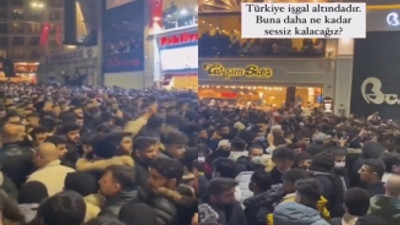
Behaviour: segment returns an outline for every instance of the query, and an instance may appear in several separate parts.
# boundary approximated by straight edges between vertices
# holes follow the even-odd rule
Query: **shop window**
[[[23,46],[24,44],[24,37],[14,37],[12,41],[12,44],[18,46]]]
[[[199,29],[200,36],[199,41],[199,45],[208,47],[199,48],[199,55],[202,57],[264,57],[325,57],[325,48],[326,42],[322,39],[241,39],[241,21],[240,16],[234,15],[229,15],[227,16],[209,16],[200,18]]]
[[[24,18],[23,14],[23,10],[21,9],[14,9],[11,13],[11,19],[16,20],[22,20]]]
[[[7,47],[8,43],[8,38],[6,37],[0,37],[0,46],[3,47]]]

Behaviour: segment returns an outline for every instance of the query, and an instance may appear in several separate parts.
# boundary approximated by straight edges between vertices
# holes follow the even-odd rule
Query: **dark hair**
[[[184,173],[184,168],[183,166],[178,160],[169,158],[156,158],[153,162],[150,167],[151,168],[155,170],[163,176],[169,180],[174,179],[176,179],[179,184],[182,179],[182,177]]]
[[[282,174],[282,180],[287,181],[293,184],[294,185],[297,181],[301,179],[305,179],[310,178],[310,174],[306,171],[302,169],[294,168],[296,169],[292,169]]]
[[[386,152],[382,154],[380,158],[381,158],[384,163],[386,168],[386,172],[392,173],[393,166],[399,166],[400,164],[400,156],[398,154],[390,153],[386,153]]]
[[[229,178],[225,178],[221,177],[222,178],[216,178],[210,181],[210,182],[207,188],[207,194],[210,198],[211,195],[220,195],[225,192],[230,190],[238,185],[238,182],[233,179]]]
[[[157,138],[144,136],[139,136],[135,138],[133,142],[133,150],[144,151],[146,151],[149,147],[158,143],[159,143],[159,140]]]
[[[238,167],[236,162],[230,159],[225,158],[221,158],[214,161],[214,171],[219,173],[221,177],[231,178],[234,179],[238,174]]]
[[[163,116],[155,114],[156,115],[154,115],[150,117],[146,126],[146,127],[151,128],[159,128],[164,124],[165,120]]]
[[[120,147],[121,140],[125,137],[131,137],[131,133],[121,132],[115,132],[113,133],[105,134],[94,141],[93,146],[93,150],[94,154],[100,157],[105,158],[111,158],[118,155],[122,155],[127,154]]]
[[[21,118],[17,111],[13,110],[8,112],[7,113],[4,118],[4,121],[8,121],[9,119],[13,117],[17,117]]]
[[[319,167],[320,169],[324,169],[325,172],[330,171],[333,167],[334,169],[334,159],[332,154],[327,152],[322,152],[315,155],[312,160],[310,168]]]
[[[348,189],[346,193],[344,195],[344,202],[349,214],[360,217],[366,215],[368,211],[370,204],[370,196],[369,192],[363,189],[356,187],[354,188]]]
[[[289,160],[294,161],[295,159],[295,151],[292,149],[285,147],[282,147],[275,149],[272,154],[272,158],[274,161],[277,160]]]
[[[100,216],[85,223],[85,225],[127,225],[118,219],[118,218],[106,216]]]
[[[21,187],[18,194],[18,203],[21,204],[25,204],[40,203],[41,201],[49,196],[48,193],[46,186],[42,183],[38,181],[29,181],[31,182],[24,183]]]
[[[370,215],[365,215],[367,216],[359,217],[355,225],[388,225],[385,221],[378,217]]]
[[[232,149],[236,150],[245,151],[246,149],[246,145],[247,145],[246,141],[243,140],[239,138],[235,138],[232,142]]]
[[[26,118],[36,117],[39,118],[39,114],[35,112],[31,113],[30,113],[26,115]]]
[[[84,221],[86,210],[86,205],[81,195],[75,192],[71,191],[65,191],[56,194],[50,197],[43,202],[39,208],[38,213],[38,217],[42,219],[43,225],[81,225]]]
[[[264,170],[255,170],[251,177],[251,181],[255,183],[258,186],[262,192],[268,191],[271,187],[272,182],[269,173]]]
[[[108,167],[105,171],[105,173],[110,172],[111,172],[114,179],[121,185],[121,189],[124,190],[131,190],[135,188],[136,187],[135,176],[135,171],[132,167],[126,166],[116,165],[115,165]]]
[[[248,148],[249,152],[250,153],[251,153],[253,149],[262,149],[264,152],[264,147],[258,144],[253,144]]]
[[[305,179],[301,179],[296,182],[295,185],[296,192],[302,197],[309,201],[310,204],[306,206],[309,206],[315,208],[317,203],[320,199],[322,192],[322,186],[316,179],[312,178],[309,178]]]
[[[86,172],[77,171],[77,172],[68,173],[66,177],[64,182],[64,186],[65,190],[75,191],[82,195],[83,196],[88,196],[91,194],[95,194],[98,190],[98,186],[96,178],[93,174]]]
[[[190,171],[193,171],[193,163],[198,157],[198,148],[196,147],[191,147],[185,152],[183,160],[180,162],[183,162],[185,167]]]
[[[337,157],[346,156],[347,154],[347,149],[345,148],[336,148],[338,149],[334,149],[332,152],[333,157]]]
[[[187,144],[189,141],[186,135],[183,133],[179,131],[171,131],[166,134],[163,139],[163,144],[167,145],[170,144]]]
[[[294,165],[297,166],[298,166],[299,163],[306,160],[312,160],[312,156],[308,153],[307,152],[303,152],[301,153],[296,155],[296,157]]]
[[[34,127],[32,131],[31,130],[30,135],[33,138],[37,138],[35,137],[39,134],[47,133],[48,131],[48,129],[47,128],[42,126],[37,126],[39,127]]]
[[[69,133],[69,132],[76,131],[81,129],[81,126],[75,123],[68,123],[64,124],[58,131],[58,134],[63,135],[65,135]]]
[[[371,168],[371,171],[377,173],[377,176],[381,179],[383,176],[386,170],[385,165],[382,161],[383,160],[375,159],[367,159],[369,160],[365,160],[363,164],[366,165]]]
[[[39,124],[42,126],[47,128],[48,130],[52,131],[56,128],[57,124],[57,121],[54,119],[48,116],[44,117],[44,118],[40,120]]]

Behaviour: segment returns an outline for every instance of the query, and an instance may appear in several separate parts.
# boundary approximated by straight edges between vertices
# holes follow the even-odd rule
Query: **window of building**
[[[24,31],[24,29],[23,24],[18,22],[19,23],[12,23],[11,26],[11,31],[15,33],[23,33]]]
[[[7,18],[7,11],[4,9],[0,9],[0,20],[7,20],[8,16]]]
[[[25,49],[23,48],[16,48],[14,49],[13,49],[12,53],[12,57],[16,59],[20,59],[25,58]]]
[[[3,1],[5,0],[1,1],[0,2],[0,8],[6,8],[7,6],[7,1]]]
[[[11,19],[18,20],[22,20],[23,18],[23,10],[21,9],[14,9],[11,13]]]
[[[24,44],[24,37],[20,37],[17,36],[13,37],[13,39],[12,44],[18,46],[23,46]]]
[[[39,45],[40,39],[39,37],[32,37],[30,40],[30,45],[35,46]]]
[[[34,50],[31,51],[30,54],[29,58],[32,59],[39,59],[40,57],[40,55],[38,51],[34,49]]]
[[[8,38],[6,37],[0,37],[0,46],[5,47],[8,45]]]
[[[0,23],[0,33],[4,33],[3,34],[8,32],[8,28],[7,24],[3,23],[5,24]]]
[[[0,49],[0,57],[5,58],[7,58],[7,50],[4,49]]]
[[[57,21],[61,20],[61,16],[60,12],[56,11],[52,11],[54,12],[51,12],[50,16],[50,20],[53,21]]]
[[[53,7],[61,8],[63,5],[63,4],[62,0],[51,0],[50,2],[50,6]]]
[[[23,4],[23,0],[14,0],[10,1],[13,6],[22,6]]]
[[[38,23],[30,23],[29,30],[31,33],[40,33],[41,29],[41,25]]]
[[[58,44],[56,40],[51,40],[50,42],[50,46],[51,48],[55,48],[58,47]]]

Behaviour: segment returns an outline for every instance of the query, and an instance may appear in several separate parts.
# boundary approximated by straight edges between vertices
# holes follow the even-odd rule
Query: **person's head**
[[[156,158],[150,166],[149,175],[147,182],[150,188],[157,189],[161,187],[168,188],[174,190],[179,184],[181,182],[184,171],[183,165],[176,159],[164,158]]]
[[[54,104],[52,107],[52,112],[58,116],[59,116],[61,112],[61,108],[60,105]]]
[[[228,207],[234,205],[236,201],[235,198],[235,187],[239,184],[234,179],[228,178],[216,178],[212,180],[211,180],[207,188],[207,192],[208,200],[211,205],[214,205],[222,207]]]
[[[26,135],[25,133],[25,129],[26,129],[24,125],[20,123],[7,123],[3,126],[2,135],[2,143],[11,143],[18,142],[24,140],[24,139]]]
[[[17,111],[9,111],[6,115],[4,119],[5,122],[8,123],[19,123],[21,122],[21,118]]]
[[[268,191],[271,187],[271,183],[272,183],[269,173],[263,170],[257,170],[252,174],[251,179],[249,185],[249,190],[253,192],[255,195],[258,194]]]
[[[356,221],[355,225],[389,225],[386,222],[378,217],[370,215],[365,215],[365,216],[358,218],[357,223]]]
[[[317,203],[320,199],[322,192],[322,186],[316,179],[312,178],[308,178],[306,179],[302,179],[298,180],[295,184],[296,194],[295,200],[296,202],[312,208],[316,208],[317,204]]]
[[[264,150],[263,152],[263,147],[259,145],[253,145],[251,146],[250,147],[248,152],[248,156],[250,160],[256,163],[258,163],[259,160],[260,162],[262,155],[263,157]]]
[[[128,225],[156,225],[156,219],[157,217],[155,211],[148,205],[144,203],[131,203],[124,205],[121,209],[119,213],[119,217],[121,221],[125,222]]]
[[[238,167],[235,161],[231,160],[232,159],[221,158],[214,161],[214,170],[213,177],[223,177],[230,178],[234,179],[237,176],[238,172]]]
[[[31,113],[27,115],[26,114],[26,118],[27,124],[32,126],[35,127],[39,125],[40,119],[39,114],[35,113]]]
[[[272,159],[275,164],[277,169],[281,172],[285,172],[289,170],[293,166],[295,159],[295,154],[294,150],[286,147],[282,147],[274,150],[272,154]]]
[[[113,133],[106,134],[101,137],[102,138],[96,139],[96,140],[94,144],[94,153],[98,156],[104,158],[110,158],[114,156],[121,155],[131,155],[133,147],[132,136],[130,133],[124,132],[111,132]]]
[[[106,216],[99,216],[85,223],[85,225],[129,225],[131,224],[126,224],[119,220],[118,218]]]
[[[66,190],[75,191],[85,197],[85,196],[89,196],[91,194],[96,194],[98,191],[98,185],[96,179],[91,173],[85,172],[75,172],[73,173],[68,173],[65,179],[64,184],[64,189]]]
[[[386,168],[386,172],[391,173],[400,174],[400,159],[399,155],[392,153],[386,153],[386,152],[381,155],[381,158],[384,163]]]
[[[385,183],[386,191],[386,195],[395,198],[399,198],[400,196],[400,175],[394,175],[390,176],[386,184]]]
[[[246,142],[244,140],[237,138],[238,139],[234,139],[231,144],[231,149],[232,151],[241,152],[245,151],[247,146]]]
[[[283,188],[286,194],[287,193],[294,193],[295,191],[295,184],[298,180],[303,179],[309,178],[310,176],[310,175],[306,170],[296,168],[283,173],[282,177],[283,183]]]
[[[369,192],[361,188],[356,187],[354,188],[348,189],[344,195],[344,207],[347,213],[351,215],[359,217],[364,216],[367,214],[370,204],[370,196]]]
[[[159,152],[159,145],[160,141],[156,138],[144,136],[139,136],[134,139],[133,148],[135,157],[143,163],[148,166],[155,160]]]
[[[72,109],[73,114],[77,117],[83,117],[84,115],[83,108],[81,107],[76,107]]]
[[[45,142],[51,143],[55,145],[59,153],[59,159],[62,159],[68,151],[67,148],[67,141],[64,137],[60,136],[51,136],[46,138]]]
[[[40,145],[40,144],[44,143],[44,142],[48,136],[48,132],[47,128],[40,126],[36,126],[38,127],[34,127],[30,133],[30,135],[32,138],[35,145],[36,146]]]
[[[54,134],[56,131],[57,125],[57,121],[54,119],[48,116],[46,116],[40,120],[40,125],[47,128],[49,132],[49,133]]]
[[[203,130],[200,130],[198,137],[199,135],[199,139],[206,140],[210,139],[209,138],[209,137],[208,133],[206,129],[201,129]]]
[[[339,148],[332,151],[334,162],[334,167],[337,168],[345,168],[346,164],[346,161],[347,149],[343,148]]]
[[[296,159],[294,165],[295,168],[300,168],[304,170],[308,170],[311,165],[312,160],[312,156],[308,153],[307,152],[303,152],[301,153],[296,155]]]
[[[33,203],[39,204],[41,201],[49,196],[46,186],[42,183],[38,181],[29,181],[31,182],[24,183],[21,187],[18,193],[18,199],[17,199],[19,204],[35,204]]]
[[[54,144],[45,142],[45,143],[40,144],[35,153],[34,159],[34,163],[37,168],[41,168],[45,166],[49,163],[55,160],[58,160],[59,158],[59,152],[55,145]]]
[[[327,152],[322,152],[320,153],[319,153],[313,157],[310,168],[311,170],[315,170],[321,172],[327,172],[331,171],[334,167],[333,155],[331,153]]]
[[[186,150],[186,146],[188,142],[189,141],[187,137],[184,133],[177,131],[172,131],[167,133],[164,137],[164,141],[163,142],[165,146],[165,151],[172,157],[176,159],[182,159],[184,156]]]
[[[77,144],[80,138],[80,134],[81,126],[75,123],[67,123],[63,125],[58,132],[60,135],[64,135],[66,137],[67,141],[73,143]]]
[[[128,191],[132,190],[136,187],[135,178],[135,171],[132,167],[126,166],[119,166],[111,166],[106,169],[102,177],[99,181],[100,191],[103,195],[108,197],[112,197],[117,195],[123,191]]]
[[[46,199],[40,206],[38,212],[38,218],[42,225],[83,225],[86,212],[86,205],[84,201],[82,196],[75,192],[71,191],[65,191],[56,194]]]
[[[223,139],[229,139],[230,133],[231,132],[229,126],[225,125],[221,125],[217,128],[217,132],[219,136],[220,135]]]
[[[370,184],[374,184],[380,182],[385,172],[385,165],[381,160],[377,159],[369,159],[365,161],[364,162],[361,168],[358,172],[360,175],[360,179]]]

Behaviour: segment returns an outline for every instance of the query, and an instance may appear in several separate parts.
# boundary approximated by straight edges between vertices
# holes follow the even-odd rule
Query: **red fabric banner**
[[[50,25],[48,24],[44,24],[43,28],[41,33],[40,40],[39,44],[44,47],[47,45],[49,35],[50,31]]]
[[[150,22],[149,27],[152,28],[154,23],[157,23],[161,28],[163,24],[163,0],[149,0],[150,17],[149,24]]]

